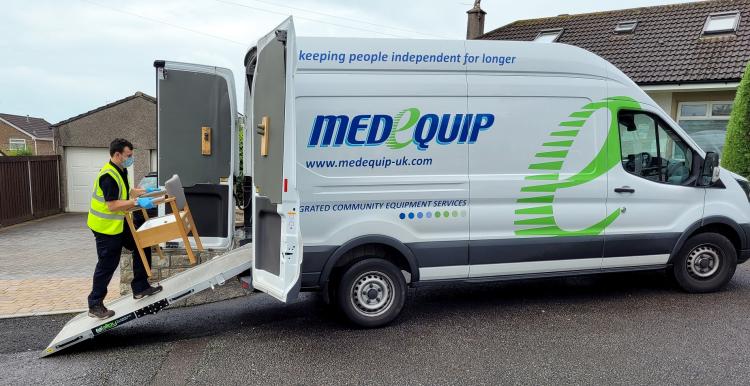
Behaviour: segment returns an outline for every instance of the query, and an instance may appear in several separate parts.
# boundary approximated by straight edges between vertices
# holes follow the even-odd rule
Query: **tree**
[[[749,61],[737,91],[727,129],[724,147],[723,147],[721,163],[723,167],[745,177],[750,177],[750,63]]]

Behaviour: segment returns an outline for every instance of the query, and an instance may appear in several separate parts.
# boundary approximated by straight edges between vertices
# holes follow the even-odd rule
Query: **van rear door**
[[[298,215],[299,197],[296,188],[295,120],[292,88],[295,45],[293,24],[290,18],[257,42],[256,57],[247,60],[248,72],[253,74],[252,79],[248,78],[251,86],[252,110],[249,114],[253,151],[252,174],[255,193],[253,197],[253,237],[254,259],[252,276],[254,287],[282,301],[294,300],[299,293],[301,272],[302,250]]]
[[[235,88],[232,74],[229,69],[212,66],[158,60],[154,62],[157,79],[157,121],[158,181],[161,186],[175,174],[179,176],[204,247],[222,249],[231,247],[234,227],[234,205],[232,185],[238,153],[236,124],[237,114]],[[184,247],[180,239],[167,243],[167,247]],[[164,215],[165,207],[159,208]]]

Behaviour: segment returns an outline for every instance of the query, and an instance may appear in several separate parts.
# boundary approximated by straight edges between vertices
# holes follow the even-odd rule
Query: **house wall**
[[[66,147],[81,147],[108,148],[111,141],[116,138],[124,138],[133,143],[135,160],[133,178],[135,184],[150,171],[151,150],[156,150],[156,107],[155,103],[142,97],[137,97],[79,118],[56,128],[55,133],[55,143],[58,149],[58,154],[63,154]],[[67,180],[65,160],[63,155],[61,169],[63,174],[62,179],[64,185],[60,190],[67,193]],[[67,197],[63,197],[63,202],[68,203]],[[102,165],[107,161],[101,160]]]
[[[51,140],[36,140],[34,146],[33,142],[30,146],[35,153],[35,155],[52,155],[56,154],[55,149],[53,145],[53,141]]]
[[[675,118],[674,111],[672,107],[673,97],[673,92],[646,92],[670,117]]]
[[[9,125],[4,122],[0,121],[0,149],[7,153],[7,151],[9,148],[9,142],[10,138],[25,139],[27,147],[33,151],[33,139],[28,135]]]

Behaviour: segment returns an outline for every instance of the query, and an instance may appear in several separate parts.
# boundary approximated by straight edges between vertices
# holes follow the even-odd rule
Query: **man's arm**
[[[114,179],[109,175],[105,174],[100,177],[99,185],[102,190],[106,204],[109,210],[113,212],[118,211],[124,211],[132,208],[136,206],[136,199],[120,200],[119,197],[119,187]]]
[[[125,211],[132,208],[136,206],[136,199],[130,199],[128,200],[120,200],[106,201],[106,204],[109,210],[113,212],[120,211]]]

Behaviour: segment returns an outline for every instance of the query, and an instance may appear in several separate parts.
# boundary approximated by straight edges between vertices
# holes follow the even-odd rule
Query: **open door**
[[[174,174],[179,175],[199,233],[205,247],[218,249],[229,248],[232,244],[234,218],[233,177],[235,173],[235,160],[238,156],[236,123],[237,113],[234,81],[230,70],[216,67],[158,60],[154,62],[157,78],[157,147],[158,159],[157,166],[158,180],[160,187]],[[184,247],[179,239],[167,243],[166,247]]]
[[[248,113],[248,134],[252,135],[253,159],[252,165],[254,190],[253,201],[253,237],[254,259],[252,276],[254,287],[285,302],[295,299],[299,293],[302,250],[298,217],[299,197],[296,187],[295,121],[292,88],[295,45],[293,24],[290,18],[259,41],[257,46],[247,54],[256,56],[246,61],[248,68],[248,81],[251,86],[252,111]]]

